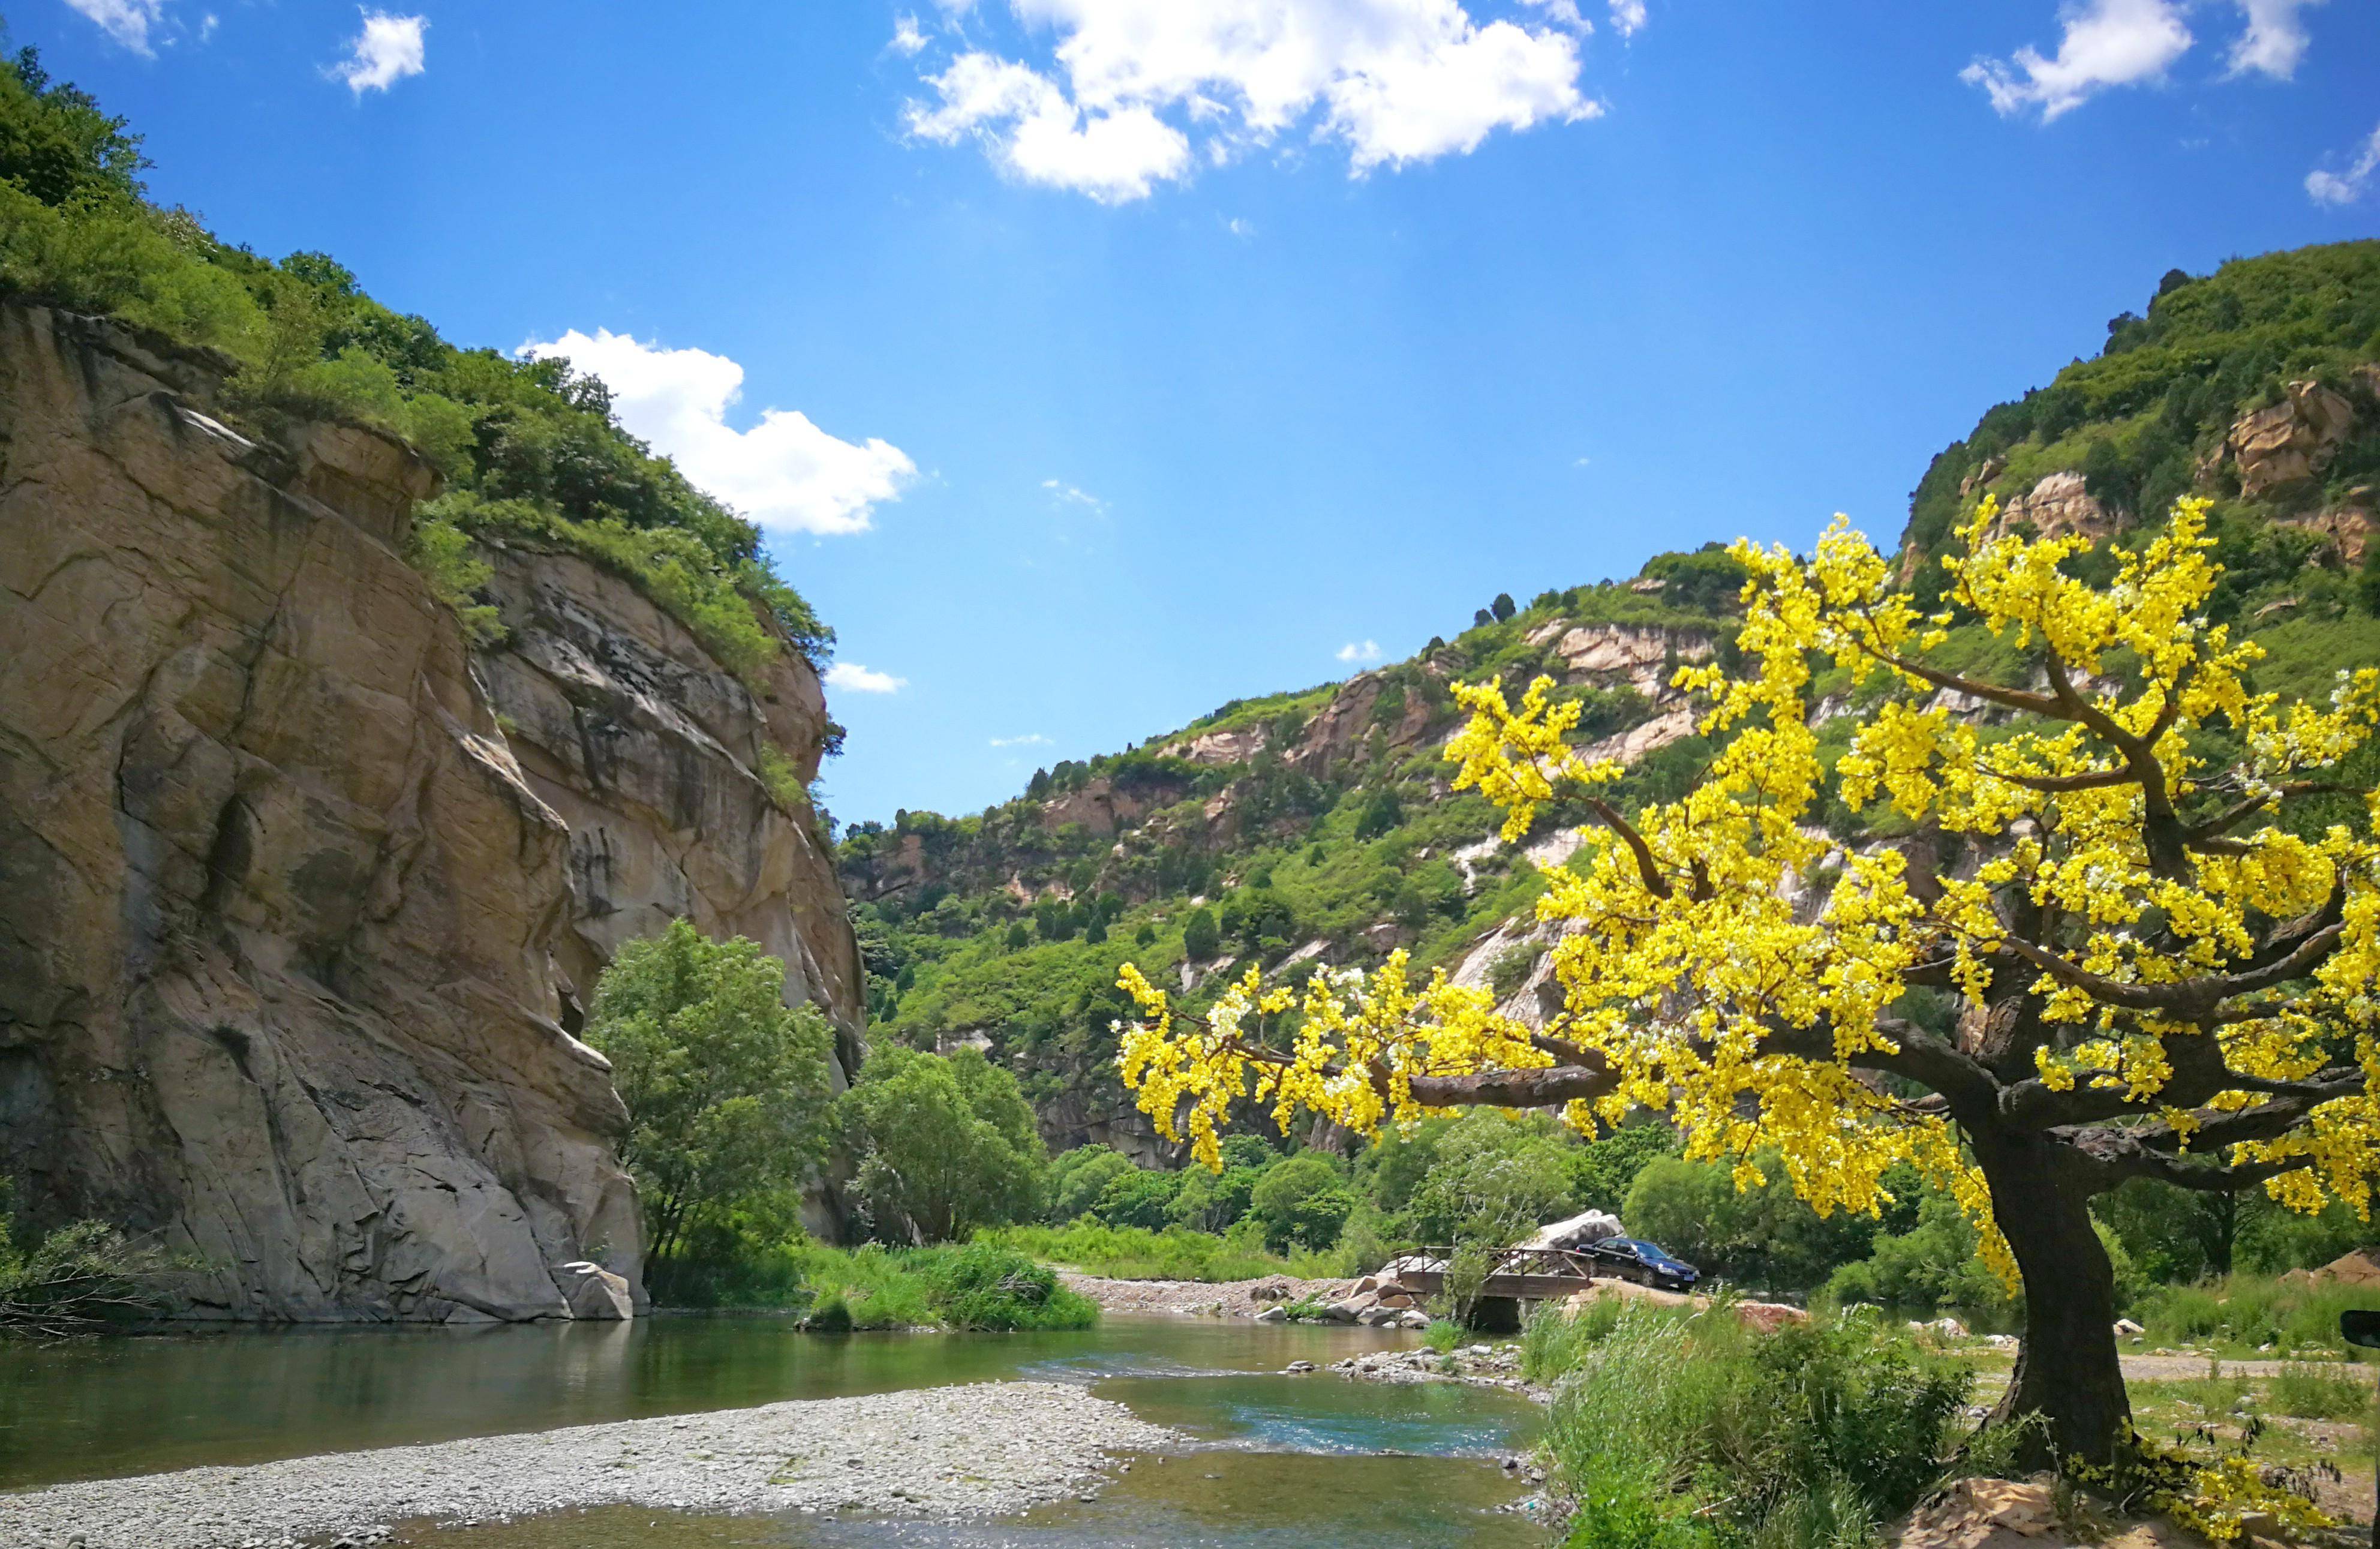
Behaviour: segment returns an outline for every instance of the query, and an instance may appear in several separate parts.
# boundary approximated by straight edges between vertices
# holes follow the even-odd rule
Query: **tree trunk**
[[[2131,1433],[2131,1414],[2113,1324],[2117,1317],[2111,1263],[2094,1228],[2087,1203],[2094,1188],[2079,1158],[2057,1144],[2033,1136],[1997,1132],[1988,1127],[1969,1130],[1975,1153],[1992,1190],[1995,1214],[2019,1264],[2025,1298],[2025,1331],[2010,1384],[1989,1421],[1998,1425],[2034,1412],[2046,1418],[2049,1435],[2023,1450],[2027,1467],[2040,1467],[2077,1457],[2095,1465],[2112,1462]]]

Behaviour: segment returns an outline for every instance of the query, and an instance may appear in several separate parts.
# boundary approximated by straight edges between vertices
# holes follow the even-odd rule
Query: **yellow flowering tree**
[[[1683,799],[1624,814],[1602,794],[1621,773],[1571,746],[1575,713],[1540,678],[1513,704],[1496,681],[1456,689],[1471,718],[1448,747],[1457,789],[1476,788],[1504,810],[1510,843],[1558,799],[1593,815],[1579,860],[1549,875],[1540,905],[1563,1003],[1540,1030],[1498,1015],[1487,992],[1410,977],[1401,954],[1376,972],[1318,973],[1296,990],[1249,974],[1196,1018],[1127,966],[1141,1020],[1124,1027],[1119,1062],[1142,1107],[1211,1166],[1232,1105],[1254,1097],[1284,1123],[1307,1109],[1364,1134],[1458,1105],[1559,1106],[1586,1134],[1640,1105],[1667,1115],[1694,1157],[1732,1159],[1743,1183],[1767,1151],[1816,1211],[1878,1209],[1887,1169],[1904,1162],[1957,1196],[1981,1228],[1987,1255],[2026,1292],[2024,1346],[2000,1415],[2044,1414],[2059,1452],[2103,1463],[2124,1452],[2131,1429],[2115,1340],[2112,1272],[2086,1209],[2090,1198],[2136,1176],[2210,1191],[2262,1187],[2291,1207],[2367,1206],[2380,1156],[2372,989],[2380,957],[2380,851],[2370,836],[2373,793],[2342,786],[2338,768],[2374,731],[2380,672],[2343,673],[2328,705],[2287,702],[2252,686],[2260,648],[2204,616],[2216,577],[2202,502],[2183,500],[2154,540],[2080,565],[2089,543],[2004,533],[1988,504],[1963,531],[1942,615],[1921,615],[1870,543],[1838,520],[1808,560],[1742,542],[1731,552],[1748,568],[1739,673],[1690,666],[1675,681],[1704,698],[1703,728],[1721,748]],[[1836,768],[1842,802],[1867,821],[1848,836],[1819,823],[1828,774],[1809,706],[1814,674],[1836,666],[1850,676],[1857,727]],[[1939,665],[1949,626],[1979,622],[2027,664],[2010,681]],[[1937,1034],[1903,1014],[1919,986],[1956,996],[1956,1023]],[[2319,825],[2303,810],[2324,799],[2345,821]]]

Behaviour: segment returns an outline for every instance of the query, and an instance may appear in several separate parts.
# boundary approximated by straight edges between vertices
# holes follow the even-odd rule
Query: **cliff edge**
[[[264,446],[210,418],[214,367],[134,330],[19,301],[0,299],[0,1163],[37,1220],[96,1214],[149,1232],[202,1262],[194,1311],[236,1319],[455,1321],[618,1315],[617,1299],[590,1294],[589,1260],[637,1287],[641,1254],[634,1194],[614,1151],[625,1119],[602,1057],[572,1036],[593,976],[618,943],[674,913],[756,936],[788,960],[788,995],[821,1004],[854,1059],[861,1027],[856,954],[821,846],[759,775],[764,738],[799,773],[814,769],[825,714],[806,664],[791,663],[757,699],[625,583],[569,556],[499,554],[494,593],[511,631],[475,660],[457,621],[404,558],[412,506],[436,480],[401,443],[348,426],[310,426]]]

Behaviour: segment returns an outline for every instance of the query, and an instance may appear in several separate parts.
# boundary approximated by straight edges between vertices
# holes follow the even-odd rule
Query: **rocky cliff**
[[[624,1116],[602,1057],[571,1036],[593,975],[617,944],[674,912],[758,937],[788,961],[788,994],[821,1002],[856,1050],[856,957],[824,856],[805,820],[779,807],[761,774],[764,739],[798,779],[815,766],[823,713],[813,677],[793,661],[755,696],[625,583],[565,555],[493,555],[507,639],[474,660],[456,620],[403,557],[411,506],[435,481],[404,446],[350,427],[313,427],[262,445],[211,419],[214,365],[124,328],[10,301],[0,308],[0,1157],[37,1219],[96,1214],[150,1231],[198,1260],[200,1312],[278,1319],[511,1319],[613,1313],[589,1259],[636,1284],[640,1245],[633,1192],[613,1154]]]

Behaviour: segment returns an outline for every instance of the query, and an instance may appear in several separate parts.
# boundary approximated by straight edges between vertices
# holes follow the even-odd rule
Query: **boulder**
[[[1249,1287],[1247,1294],[1250,1300],[1266,1303],[1285,1302],[1293,1299],[1294,1287],[1286,1278],[1273,1278],[1260,1281]]]
[[[635,1316],[633,1293],[626,1280],[589,1261],[576,1261],[556,1266],[552,1276],[573,1318],[594,1321],[626,1321]]]
[[[2129,1337],[2142,1336],[2144,1331],[2143,1325],[2128,1318],[2117,1320],[2113,1326],[2115,1334],[2120,1337]]]
[[[1267,1308],[1255,1315],[1254,1321],[1273,1323],[1286,1323],[1287,1319],[1286,1307],[1280,1305],[1275,1305]]]
[[[1598,1210],[1589,1210],[1577,1215],[1544,1225],[1520,1245],[1524,1248],[1570,1250],[1574,1250],[1592,1243],[1623,1236],[1624,1228],[1615,1216]]]
[[[1770,1333],[1790,1324],[1808,1323],[1811,1315],[1803,1309],[1782,1303],[1747,1300],[1734,1303],[1734,1311],[1740,1322],[1759,1333]]]
[[[1324,1317],[1330,1322],[1341,1323],[1354,1323],[1359,1321],[1363,1310],[1352,1301],[1342,1300],[1328,1304],[1323,1311]]]

